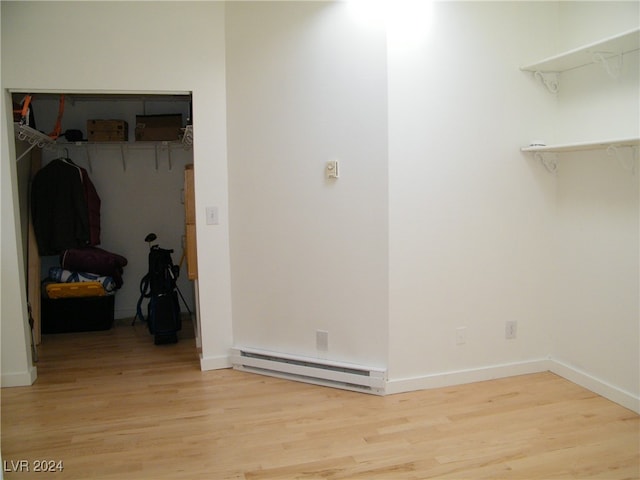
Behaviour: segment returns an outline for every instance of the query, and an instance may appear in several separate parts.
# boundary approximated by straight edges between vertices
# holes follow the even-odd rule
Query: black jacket
[[[40,255],[57,255],[65,249],[83,247],[90,244],[89,212],[83,183],[82,170],[68,159],[55,159],[37,172],[33,179],[31,193],[31,209],[34,229]]]

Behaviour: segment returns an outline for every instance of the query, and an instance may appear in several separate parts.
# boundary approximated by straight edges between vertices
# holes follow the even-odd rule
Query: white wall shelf
[[[521,148],[521,152],[560,153],[602,149],[606,149],[610,147],[636,147],[640,146],[640,138],[626,138],[624,139],[613,139],[600,141],[582,142],[560,144],[548,145],[542,145],[526,146]]]
[[[635,138],[615,139],[601,141],[583,142],[549,145],[533,145],[520,148],[522,152],[528,152],[533,154],[549,172],[553,173],[557,170],[558,154],[594,150],[606,150],[607,154],[615,156],[623,169],[635,174],[637,169],[638,154],[640,145],[640,137]],[[629,148],[633,149],[631,157],[627,158],[619,153],[619,148]]]
[[[640,28],[636,28],[617,35],[612,36],[544,59],[538,62],[520,67],[522,71],[541,72],[545,73],[552,72],[560,73],[569,70],[577,68],[590,64],[602,61],[601,57],[607,59],[620,56],[640,49]]]
[[[557,93],[559,89],[559,78],[561,73],[595,63],[601,64],[612,78],[617,78],[622,71],[623,55],[640,50],[640,26],[620,33],[544,59],[540,61],[520,67],[522,71],[533,72],[535,77],[542,82],[551,93]],[[532,153],[551,172],[555,172],[557,168],[557,154],[593,150],[606,150],[608,154],[614,154],[625,169],[635,173],[640,137],[632,137],[545,145],[531,145],[522,147],[520,151]],[[633,151],[633,157],[630,162],[624,162],[618,148],[630,147]]]

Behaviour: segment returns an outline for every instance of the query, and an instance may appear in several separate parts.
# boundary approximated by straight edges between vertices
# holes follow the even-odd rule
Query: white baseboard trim
[[[550,366],[549,370],[554,373],[570,381],[587,389],[639,414],[640,414],[640,397],[593,376],[575,367],[556,359],[549,360]]]
[[[519,375],[537,373],[549,371],[635,412],[640,414],[640,397],[613,385],[575,367],[553,358],[545,358],[516,363],[497,365],[479,368],[439,373],[424,376],[389,380],[386,385],[385,394],[392,394],[458,385]]]
[[[201,354],[200,361],[200,365],[202,371],[223,369],[232,368],[232,365],[230,356],[204,357]]]
[[[391,394],[450,386],[489,380],[527,374],[543,372],[550,370],[549,359],[545,358],[514,363],[495,365],[472,369],[438,373],[419,377],[406,378],[389,380],[386,385],[386,394]]]
[[[33,384],[37,378],[37,367],[31,366],[27,372],[15,373],[8,373],[2,374],[1,379],[1,388],[9,387],[28,386]]]

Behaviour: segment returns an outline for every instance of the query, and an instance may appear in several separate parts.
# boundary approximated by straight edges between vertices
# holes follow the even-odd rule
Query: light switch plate
[[[218,207],[206,207],[206,224],[209,225],[218,225],[219,223]]]

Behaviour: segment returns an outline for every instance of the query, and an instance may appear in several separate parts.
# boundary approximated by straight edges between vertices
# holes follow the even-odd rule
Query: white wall
[[[634,174],[622,168],[616,159],[602,152],[565,155],[560,162],[558,170],[558,221],[555,266],[557,278],[557,308],[552,327],[554,341],[552,353],[556,361],[638,398],[640,394],[639,319],[639,242],[638,173]],[[628,149],[620,154],[630,158],[632,154]]]
[[[376,366],[385,366],[387,355],[387,230],[386,62],[384,33],[358,30],[345,3],[297,2],[237,2],[227,6],[227,65],[232,277],[235,344]],[[334,158],[340,161],[340,179],[325,180],[325,163]],[[329,331],[329,352],[316,351],[316,330]]]
[[[541,167],[518,151],[532,139],[553,134],[553,124],[540,124],[539,119],[554,115],[555,101],[518,67],[550,45],[555,31],[555,5],[541,2],[437,2],[433,9],[433,21],[423,42],[403,46],[391,32],[389,39],[390,313],[390,391],[395,391],[539,370],[550,349],[549,322],[553,311],[550,261],[553,249],[555,179]],[[505,340],[505,322],[518,321],[517,339]],[[456,345],[456,328],[466,327],[466,344]]]
[[[25,282],[24,259],[19,221],[17,182],[13,181],[16,177],[16,162],[4,162],[0,162],[0,197],[1,227],[0,233],[1,251],[0,302],[0,337],[2,341],[0,347],[0,365],[2,373],[1,387],[32,384],[37,375],[37,369],[32,364],[25,289],[21,287]],[[3,109],[0,121],[0,134],[3,156],[10,154],[15,155],[15,147],[9,139],[7,126],[12,123],[11,102],[10,95],[6,94],[1,97]]]
[[[638,411],[638,350],[638,179],[603,151],[562,155],[556,177],[517,150],[534,138],[550,143],[638,137],[638,52],[625,56],[622,77],[612,80],[597,64],[562,74],[559,95],[550,94],[517,67],[638,25],[638,4],[633,2],[564,2],[442,3],[436,3],[434,23],[424,46],[400,52],[391,33],[389,66],[390,90],[390,391],[424,387],[549,368]],[[518,320],[518,337],[516,341],[503,339],[506,320]],[[467,344],[455,345],[455,327],[467,326]],[[632,165],[633,151],[619,150],[625,165]]]
[[[194,112],[194,160],[196,176],[196,202],[198,226],[200,307],[202,334],[202,364],[206,369],[227,365],[226,356],[231,339],[228,238],[224,55],[224,4],[215,2],[107,2],[2,2],[2,88],[33,91],[112,92],[193,92]],[[22,323],[20,297],[16,296],[3,303],[2,326]],[[204,212],[207,205],[219,206],[221,224],[215,227],[204,227]],[[9,356],[18,356],[21,347],[11,335],[2,336],[2,346]],[[15,235],[14,226],[3,214],[3,237]],[[3,256],[16,257],[16,247],[3,241]],[[3,141],[2,160],[3,166],[13,158]],[[19,290],[19,278],[11,278],[3,288]],[[11,177],[2,175],[2,192],[11,186]],[[48,53],[36,56],[24,55],[24,51]],[[51,54],[50,45],[55,38],[56,54]],[[3,275],[9,263],[2,262]]]
[[[605,151],[586,152],[563,155],[559,160],[558,175],[558,220],[556,238],[555,272],[557,276],[557,308],[552,327],[554,341],[552,354],[563,370],[568,370],[571,377],[600,391],[603,384],[618,395],[626,403],[637,410],[640,403],[640,385],[639,230],[639,177],[637,151],[618,149],[619,159]],[[558,137],[567,141],[593,140],[638,137],[640,133],[639,51],[624,56],[620,78],[611,78],[601,65],[593,65],[562,74],[558,102]],[[565,2],[560,10],[562,48],[573,48],[581,42],[588,43],[638,26],[640,15],[638,2]],[[635,164],[635,174],[628,169]]]
[[[638,2],[631,0],[602,0],[598,1],[558,1],[558,26],[556,34],[556,51],[548,51],[547,55],[551,55],[578,47],[637,27],[640,20],[638,16]]]

